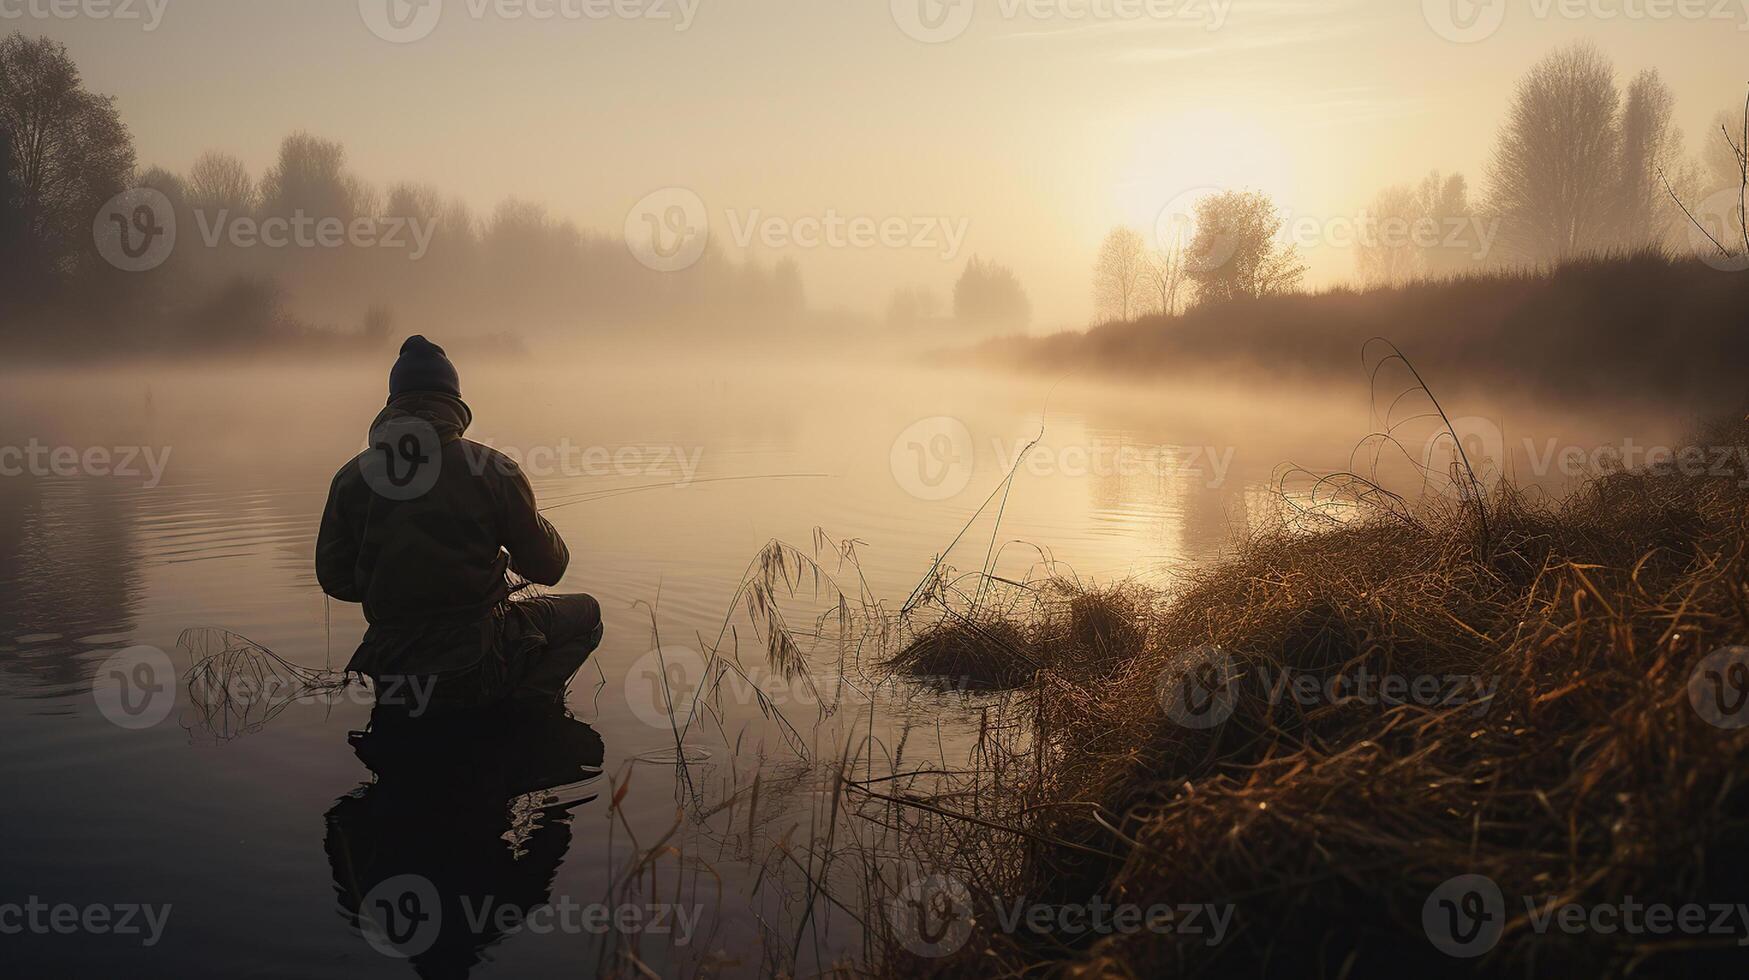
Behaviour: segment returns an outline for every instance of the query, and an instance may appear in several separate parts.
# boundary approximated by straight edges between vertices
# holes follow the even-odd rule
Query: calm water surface
[[[640,367],[591,359],[461,366],[476,420],[469,436],[519,454],[574,557],[560,590],[599,596],[608,624],[605,642],[573,683],[567,707],[578,721],[555,736],[583,746],[598,735],[601,777],[564,786],[562,805],[477,776],[538,764],[539,751],[514,744],[468,770],[409,795],[380,786],[346,739],[368,716],[364,697],[292,704],[240,737],[215,737],[183,689],[165,721],[138,731],[111,722],[92,692],[99,665],[123,648],[154,646],[185,672],[196,656],[179,638],[192,627],[228,630],[307,668],[341,667],[364,630],[358,608],[325,601],[312,574],[313,541],[329,477],[357,449],[381,400],[383,365],[39,372],[6,378],[4,446],[151,447],[164,473],[0,476],[0,765],[9,789],[1,811],[0,902],[170,906],[160,937],[25,932],[5,937],[6,959],[37,975],[424,976],[592,975],[610,941],[584,929],[483,929],[456,938],[453,908],[441,942],[410,961],[384,952],[360,926],[359,899],[385,878],[405,874],[519,908],[691,900],[701,914],[691,935],[642,933],[637,956],[660,974],[763,973],[762,949],[779,946],[807,973],[861,952],[857,922],[822,899],[802,925],[807,896],[782,869],[781,840],[806,840],[826,797],[813,773],[858,730],[889,746],[906,736],[954,766],[978,702],[855,674],[853,691],[832,685],[838,653],[815,651],[815,687],[832,691],[829,718],[796,682],[772,686],[800,747],[747,696],[727,698],[721,718],[688,731],[689,780],[676,779],[674,735],[651,664],[653,626],[674,663],[730,634],[753,677],[771,679],[744,613],[730,607],[756,553],[775,538],[814,552],[816,529],[856,544],[869,594],[896,608],[999,482],[1010,458],[1045,427],[995,530],[986,513],[947,560],[975,570],[995,540],[1001,574],[1025,576],[1045,550],[1064,570],[1101,583],[1132,576],[1162,583],[1218,551],[1270,501],[1271,476],[1284,461],[1337,470],[1370,426],[1365,391],[1248,393],[1219,385],[1114,388],[824,361],[781,369],[668,358]],[[760,813],[713,809],[758,775],[766,784]],[[672,827],[671,851],[640,870],[632,862]],[[1565,440],[1597,437],[1563,422],[1548,425]],[[821,606],[798,598],[792,626]]]

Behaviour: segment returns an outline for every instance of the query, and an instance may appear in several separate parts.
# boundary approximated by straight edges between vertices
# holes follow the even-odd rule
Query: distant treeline
[[[62,44],[15,34],[0,39],[0,340],[9,350],[202,349],[379,344],[400,327],[525,335],[646,329],[790,329],[805,312],[803,285],[794,261],[735,263],[713,246],[685,270],[662,273],[639,263],[618,235],[595,234],[549,216],[540,205],[511,199],[484,216],[426,186],[401,182],[380,190],[348,171],[342,145],[301,132],[285,138],[275,163],[258,177],[227,153],[206,152],[184,173],[138,167],[130,134],[110,97],[89,93]],[[175,247],[147,271],[120,270],[100,244],[114,196],[141,186],[161,193],[175,214]],[[143,213],[135,230],[131,198],[115,229],[138,246],[165,221],[163,214]]]
[[[1507,106],[1483,187],[1474,195],[1465,175],[1431,172],[1416,183],[1387,187],[1356,215],[1321,227],[1318,217],[1285,212],[1260,191],[1231,190],[1203,197],[1185,214],[1163,214],[1151,242],[1134,228],[1118,227],[1108,234],[1094,263],[1092,290],[1097,322],[1181,311],[1191,305],[1297,292],[1304,272],[1296,247],[1307,237],[1332,245],[1337,227],[1352,244],[1360,284],[1384,287],[1478,272],[1548,266],[1582,257],[1632,253],[1646,248],[1732,259],[1749,250],[1740,193],[1748,172],[1749,112],[1721,109],[1691,155],[1674,120],[1675,98],[1656,70],[1644,70],[1619,89],[1614,65],[1592,45],[1580,43],[1547,54],[1521,78]]]
[[[1551,269],[1502,270],[1379,288],[1268,296],[1194,306],[1177,317],[1160,315],[1042,338],[989,343],[974,353],[980,359],[1058,374],[1080,368],[1130,376],[1216,377],[1264,375],[1320,383],[1334,377],[1359,377],[1361,346],[1374,335],[1389,338],[1414,360],[1438,393],[1478,388],[1602,404],[1654,403],[1672,411],[1719,412],[1742,405],[1749,354],[1749,273],[1724,271],[1705,262],[1649,250],[1635,255],[1570,260]]]

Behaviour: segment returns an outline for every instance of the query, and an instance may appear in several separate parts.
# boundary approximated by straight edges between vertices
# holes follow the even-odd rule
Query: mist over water
[[[675,781],[674,736],[650,668],[654,628],[673,662],[719,642],[751,560],[773,538],[813,553],[819,528],[836,541],[852,539],[870,595],[897,606],[1033,441],[996,525],[986,510],[946,562],[1022,580],[1048,557],[1054,571],[1104,583],[1131,577],[1169,586],[1275,512],[1284,461],[1325,472],[1347,468],[1356,442],[1371,431],[1364,383],[1259,392],[1213,379],[1128,387],[978,374],[919,363],[612,356],[459,358],[476,439],[518,458],[575,557],[558,591],[590,591],[602,601],[607,638],[572,685],[567,707],[601,734],[604,769],[627,793],[612,816],[604,798],[581,804],[560,820],[569,845],[536,845],[554,896],[602,896],[619,880],[632,853],[623,818],[646,844],[675,821],[676,801],[728,799],[762,773],[768,820],[756,832],[689,814],[670,841],[687,856],[665,872],[701,897],[707,939],[644,935],[640,956],[676,969],[760,944],[757,914],[774,923],[793,913],[776,887],[754,902],[720,900],[696,880],[704,861],[730,894],[747,894],[784,831],[823,820],[819,761],[841,749],[847,732],[872,731],[927,757],[963,754],[987,698],[932,692],[858,668],[834,691],[842,660],[830,642],[811,652],[815,689],[771,670],[761,639],[733,632],[728,644],[799,734],[799,748],[745,692],[687,734],[691,778]],[[142,735],[112,725],[92,702],[93,673],[113,651],[144,644],[168,651],[180,672],[191,665],[177,638],[193,626],[228,629],[306,668],[340,668],[364,631],[358,607],[325,601],[313,577],[313,541],[329,479],[358,450],[383,399],[383,365],[364,361],[38,371],[5,379],[6,446],[38,447],[42,473],[0,479],[1,623],[0,766],[29,774],[35,790],[8,807],[0,831],[37,842],[3,857],[6,880],[156,896],[174,903],[178,926],[163,939],[163,960],[243,970],[269,956],[279,969],[365,976],[400,971],[334,917],[330,852],[357,810],[325,815],[366,776],[343,736],[365,725],[366,699],[292,704],[259,731],[217,744],[182,699],[175,719]],[[494,944],[480,976],[562,968],[600,952],[599,938],[525,929]],[[1646,443],[1669,437],[1681,420],[1647,419],[1582,430],[1558,407],[1511,408],[1512,431],[1579,445],[1599,431],[1640,431]],[[817,966],[857,952],[858,925],[840,916],[800,958]],[[107,469],[56,472],[60,446],[108,448]],[[121,967],[130,950],[98,942],[80,956],[94,968]],[[793,603],[791,624],[807,621],[807,594]],[[826,547],[823,565],[855,581]]]

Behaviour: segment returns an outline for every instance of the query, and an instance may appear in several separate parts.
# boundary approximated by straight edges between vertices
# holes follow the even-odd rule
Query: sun
[[[1203,109],[1167,116],[1140,128],[1115,192],[1122,220],[1140,230],[1153,246],[1168,244],[1172,237],[1186,234],[1188,218],[1200,198],[1226,190],[1260,190],[1280,200],[1291,184],[1291,161],[1289,147],[1264,127],[1240,113],[1212,109]]]

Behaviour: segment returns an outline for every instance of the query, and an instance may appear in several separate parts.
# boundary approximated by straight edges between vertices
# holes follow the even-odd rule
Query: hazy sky
[[[302,128],[344,142],[354,171],[380,185],[396,179],[423,180],[486,210],[508,194],[535,200],[591,229],[619,232],[633,203],[665,186],[690,187],[707,203],[713,239],[736,249],[736,233],[754,217],[902,219],[923,247],[795,247],[813,305],[878,310],[895,284],[927,285],[943,297],[973,252],[1012,265],[1032,295],[1039,327],[1084,325],[1089,315],[1089,267],[1100,237],[1118,221],[1151,230],[1159,210],[1183,192],[1208,185],[1262,188],[1293,213],[1324,221],[1355,215],[1382,185],[1415,179],[1432,168],[1463,171],[1478,186],[1513,81],[1546,50],[1578,38],[1593,39],[1614,61],[1623,83],[1642,67],[1657,67],[1674,91],[1691,152],[1716,110],[1742,102],[1749,75],[1749,0],[1541,0],[1477,5],[1470,0],[1218,0],[948,0],[702,0],[423,0],[125,0],[0,0],[0,27],[65,40],[94,90],[116,94],[143,163],[184,170],[202,148],[229,149],[260,173],[287,132]],[[1323,245],[1308,251],[1314,285],[1349,277],[1352,256]],[[113,2],[137,19],[54,16],[58,4],[94,12]],[[386,3],[399,3],[411,42],[394,44]],[[952,243],[933,223],[966,230],[957,254],[944,258]]]

